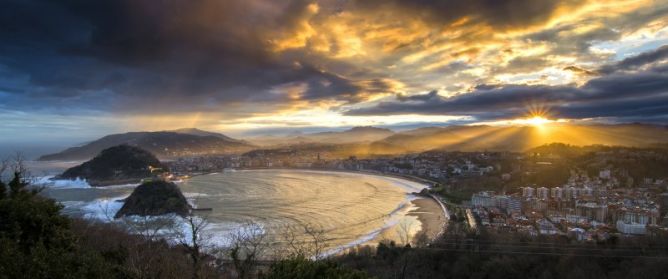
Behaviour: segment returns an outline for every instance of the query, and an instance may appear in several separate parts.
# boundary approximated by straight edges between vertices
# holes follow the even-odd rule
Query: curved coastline
[[[406,193],[406,202],[408,207],[404,216],[411,216],[416,217],[420,224],[420,231],[427,233],[431,239],[441,234],[448,216],[446,211],[441,211],[438,206],[424,206],[427,201],[434,203],[431,198],[426,196],[413,194],[429,186],[428,184],[394,175],[387,175],[382,173],[344,170],[314,169],[280,168],[241,168],[234,171],[278,171],[307,172],[329,174],[334,174],[341,173],[349,175],[370,176],[384,180],[396,187],[403,189]],[[383,232],[391,233],[391,229],[397,225],[396,219],[388,219],[388,222],[349,243],[332,248],[327,254],[335,254],[360,245],[369,244],[375,244],[383,239]],[[224,171],[193,174],[192,176],[196,176],[219,173],[224,173]],[[113,186],[95,187],[98,188],[106,188],[127,187],[131,185],[120,185],[118,186]],[[442,217],[435,221],[433,217],[429,219],[429,215],[433,216],[437,215]],[[393,215],[388,212],[388,216]],[[434,233],[435,229],[439,232]]]
[[[265,170],[269,171],[276,170],[297,171],[321,173],[342,173],[354,175],[373,176],[385,180],[398,187],[412,192],[407,192],[407,202],[411,203],[413,208],[405,215],[417,217],[421,227],[419,233],[426,233],[431,242],[432,241],[444,234],[446,224],[450,217],[447,207],[435,196],[431,194],[427,195],[415,195],[415,193],[431,186],[430,183],[425,183],[427,180],[416,178],[370,171],[357,171],[351,170],[329,169],[293,168],[234,168],[233,171],[260,171]],[[382,232],[393,227],[386,225],[357,240],[350,244],[334,248],[340,252],[353,247],[363,244],[368,244],[372,241],[378,241],[383,240],[377,238]],[[408,184],[401,184],[401,180],[421,186],[414,188],[408,187],[403,187]],[[370,237],[368,236],[375,233],[376,237]],[[435,219],[430,215],[440,216]],[[431,206],[427,203],[432,203],[436,206]],[[209,173],[201,173],[204,175]]]

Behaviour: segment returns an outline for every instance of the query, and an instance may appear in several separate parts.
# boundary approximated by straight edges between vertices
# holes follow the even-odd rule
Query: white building
[[[618,220],[616,225],[619,232],[625,234],[629,234],[642,235],[646,234],[646,225],[637,223],[627,223],[620,220]]]
[[[545,219],[541,219],[536,221],[538,228],[540,234],[545,235],[553,235],[559,233],[558,229],[552,223]]]
[[[549,197],[549,189],[545,187],[541,187],[537,189],[537,197],[540,199],[548,199]]]
[[[481,192],[473,194],[471,202],[473,206],[480,207],[492,207],[496,206],[496,202],[493,198],[494,194],[493,192],[489,192],[483,191],[485,192]]]
[[[608,168],[607,170],[601,170],[599,173],[599,178],[604,179],[610,179],[611,177],[611,172]]]
[[[562,188],[558,187],[553,187],[555,188],[551,188],[550,191],[551,197],[555,199],[562,199],[563,195],[563,191]]]
[[[534,188],[530,187],[525,187],[523,188],[522,189],[522,196],[526,198],[530,198],[534,196],[535,190]]]

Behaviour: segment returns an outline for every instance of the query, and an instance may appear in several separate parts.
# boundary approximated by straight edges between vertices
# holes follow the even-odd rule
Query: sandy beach
[[[412,201],[413,204],[416,208],[410,211],[407,215],[417,217],[422,225],[420,232],[425,232],[430,239],[435,239],[442,230],[446,224],[447,219],[445,217],[441,208],[437,202],[430,198],[419,198]]]

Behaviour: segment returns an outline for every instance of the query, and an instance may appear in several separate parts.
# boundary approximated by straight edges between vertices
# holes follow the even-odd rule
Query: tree
[[[70,219],[60,214],[61,206],[53,201],[39,196],[36,191],[29,191],[25,188],[28,184],[23,178],[21,172],[15,169],[14,176],[8,184],[10,188],[10,195],[3,195],[0,199],[0,251],[0,278],[109,278],[114,276],[116,266],[111,263],[105,262],[101,255],[82,249],[77,242],[77,238],[70,229]]]
[[[8,161],[7,160],[3,160],[1,161],[0,162],[0,200],[5,198],[7,193],[7,188],[2,179],[4,176],[8,165]]]
[[[232,262],[234,268],[239,278],[245,279],[250,277],[254,271],[259,261],[265,257],[269,243],[267,236],[259,225],[251,222],[249,222],[238,230],[232,235],[232,243],[227,251],[227,255]]]
[[[281,247],[273,247],[284,252],[277,256],[280,258],[294,258],[302,256],[307,258],[316,259],[321,259],[324,255],[325,250],[329,247],[326,240],[325,230],[321,226],[317,226],[306,224],[296,226],[286,225],[281,228],[280,239],[282,243]]]
[[[399,239],[403,245],[410,245],[411,233],[414,227],[414,222],[411,220],[402,220],[398,225],[396,229],[397,237],[398,235]]]
[[[269,272],[267,275],[260,277],[266,279],[313,279],[317,278],[328,279],[359,279],[370,278],[367,274],[361,271],[343,267],[331,261],[323,260],[319,260],[315,261],[307,259],[303,257],[292,258],[294,259],[283,260],[271,265]]]
[[[200,272],[202,268],[202,250],[206,244],[207,237],[204,234],[204,230],[209,224],[208,219],[204,217],[200,217],[192,215],[187,215],[189,216],[181,217],[183,221],[185,221],[188,231],[181,239],[181,245],[186,248],[186,250],[192,262],[193,274],[193,279],[201,278]]]

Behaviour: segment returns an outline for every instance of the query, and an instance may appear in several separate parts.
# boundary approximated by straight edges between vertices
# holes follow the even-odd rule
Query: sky
[[[116,132],[196,127],[240,136],[303,130],[308,131],[370,125],[393,128],[490,123],[508,123],[535,115],[558,121],[619,123],[632,122],[668,124],[668,1],[636,0],[505,0],[334,0],[312,1],[290,0],[4,0],[0,2],[0,131],[0,143],[48,142],[65,145]]]

